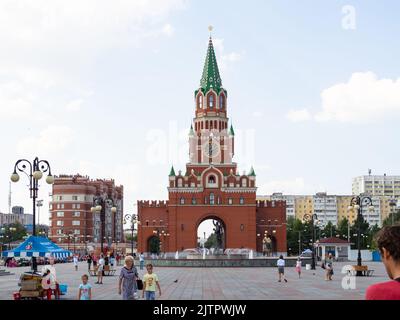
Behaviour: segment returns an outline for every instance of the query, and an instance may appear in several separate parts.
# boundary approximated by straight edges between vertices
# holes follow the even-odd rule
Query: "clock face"
[[[203,151],[206,157],[213,158],[214,158],[220,155],[221,148],[219,142],[214,139],[210,140],[212,141],[209,141],[203,145]]]

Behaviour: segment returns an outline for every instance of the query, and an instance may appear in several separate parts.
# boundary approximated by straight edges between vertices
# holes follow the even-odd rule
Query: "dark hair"
[[[83,274],[81,278],[86,278],[88,281],[89,277],[87,274]]]
[[[383,253],[383,248],[385,248],[389,253],[395,261],[400,262],[400,245],[399,247],[400,239],[400,225],[395,225],[393,226],[387,226],[385,227],[377,233],[375,240],[378,246],[380,252]]]
[[[153,265],[150,263],[149,262],[146,266],[146,268],[151,267],[149,268],[153,268]]]
[[[283,259],[283,255],[280,255],[279,259]]]

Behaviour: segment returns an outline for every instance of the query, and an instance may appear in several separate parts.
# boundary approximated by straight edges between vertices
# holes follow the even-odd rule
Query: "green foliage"
[[[204,245],[204,247],[208,249],[212,248],[216,248],[217,246],[217,237],[215,233],[212,233],[207,239]]]
[[[397,224],[400,223],[400,210],[395,211],[397,212],[392,212],[383,222],[383,226],[389,226],[393,224]]]
[[[1,240],[2,242],[7,243],[16,241],[21,240],[27,235],[26,229],[21,223],[17,222],[18,223],[13,223],[2,227],[1,232],[2,237]]]

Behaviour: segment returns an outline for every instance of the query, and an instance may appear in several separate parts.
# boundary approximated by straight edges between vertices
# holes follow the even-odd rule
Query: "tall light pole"
[[[105,236],[104,237],[105,231],[105,214],[106,206],[111,206],[111,211],[114,215],[117,211],[117,209],[114,204],[114,200],[107,195],[103,196],[99,195],[100,196],[95,196],[93,199],[93,206],[91,209],[92,213],[100,213],[100,243],[101,253],[105,253],[103,251],[103,243]]]
[[[138,222],[137,217],[137,215],[133,214],[126,214],[124,217],[124,224],[128,223],[129,219],[131,223],[130,231],[131,229],[131,253],[133,256],[133,249],[134,251],[133,245],[134,241],[133,240],[135,228],[135,224]]]
[[[37,222],[39,229],[40,227],[40,207],[44,206],[43,205],[43,200],[37,200],[37,204],[36,205],[38,209],[38,220],[37,218],[38,222]]]
[[[11,181],[15,183],[19,181],[20,177],[17,171],[24,173],[28,177],[29,181],[30,198],[32,199],[33,203],[33,230],[32,235],[36,237],[36,228],[35,224],[36,220],[36,200],[38,196],[39,184],[38,185],[39,180],[43,177],[43,173],[49,173],[45,181],[49,184],[54,184],[54,178],[51,174],[51,170],[49,162],[46,160],[39,160],[37,156],[32,162],[25,159],[21,159],[16,162],[14,166],[14,170],[11,176]],[[37,268],[36,257],[32,257],[32,268],[33,272],[37,272]]]
[[[355,210],[357,213],[357,224],[358,228],[357,237],[357,243],[358,251],[357,266],[362,266],[361,249],[361,222],[363,217],[362,214],[362,210],[364,207],[368,207],[368,211],[370,212],[374,211],[373,202],[370,196],[356,196],[351,199],[350,204],[348,208],[349,211]],[[362,276],[363,274],[361,270],[357,270],[356,276]]]
[[[392,227],[394,224],[395,208],[397,204],[397,202],[395,198],[391,198],[389,202],[389,203],[391,210],[390,209],[392,218],[391,221],[392,219]]]
[[[311,222],[312,232],[312,258],[311,269],[314,270],[316,269],[315,252],[315,238],[314,227],[315,229],[314,223],[318,218],[317,214],[306,214],[303,216],[303,220],[307,222]]]

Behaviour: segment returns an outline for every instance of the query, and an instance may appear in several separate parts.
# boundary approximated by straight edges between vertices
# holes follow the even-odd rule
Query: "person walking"
[[[144,266],[144,255],[142,251],[139,256],[140,266],[140,270],[143,270]]]
[[[90,270],[92,262],[92,257],[90,253],[87,257],[88,271],[89,273],[90,271]]]
[[[325,260],[324,265],[326,271],[325,278],[326,281],[331,281],[332,279],[332,275],[334,274],[333,267],[333,257],[331,253],[330,252],[328,256]]]
[[[98,262],[97,275],[97,280],[96,284],[103,284],[102,279],[103,281],[103,273],[105,262],[103,256],[103,254],[101,254]]]
[[[296,271],[298,274],[300,280],[301,274],[302,262],[300,257],[299,256],[296,262]]]
[[[156,287],[156,285],[159,291],[159,296],[161,296],[161,290],[158,277],[157,274],[153,273],[153,266],[152,264],[148,264],[146,265],[147,273],[144,275],[143,280],[143,285],[142,298],[146,297],[146,300],[155,300]]]
[[[73,257],[73,262],[75,269],[75,271],[78,271],[78,257],[79,256],[75,255]]]
[[[80,284],[78,292],[78,300],[91,300],[92,298],[92,288],[88,281],[89,278],[87,274],[85,274],[81,276],[82,284]]]
[[[400,300],[400,245],[399,247],[400,239],[400,225],[385,226],[376,236],[376,242],[384,265],[388,276],[391,280],[386,282],[374,284],[368,287],[366,291],[366,300]]]
[[[285,282],[288,282],[284,274],[285,261],[282,254],[279,258],[277,261],[278,272],[279,278],[278,282],[281,282],[282,277]]]
[[[120,273],[118,287],[118,294],[121,295],[123,300],[135,300],[136,296],[137,288],[137,281],[139,277],[137,269],[134,265],[134,258],[131,256],[126,256],[125,260],[125,264]]]

